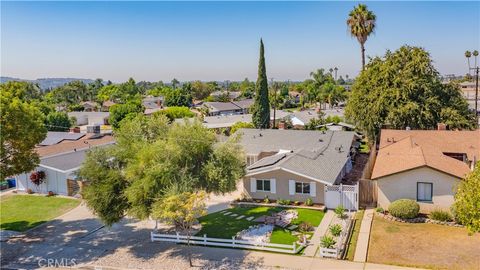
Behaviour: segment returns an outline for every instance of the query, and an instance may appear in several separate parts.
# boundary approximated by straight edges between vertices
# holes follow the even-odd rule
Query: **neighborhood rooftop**
[[[480,130],[472,131],[423,130],[382,130],[381,134],[380,147],[372,175],[373,179],[424,166],[438,170],[459,178],[463,178],[471,169],[471,165],[467,164],[480,160]]]
[[[40,166],[51,168],[58,171],[68,171],[77,169],[81,166],[86,156],[86,152],[90,149],[84,149],[76,151],[67,153],[46,158],[42,159],[40,163]]]
[[[62,140],[55,144],[47,145],[40,145],[35,148],[36,152],[42,157],[47,157],[76,150],[87,148],[91,146],[95,146],[107,144],[114,143],[114,138],[110,135],[91,134],[71,133],[63,132],[66,136],[70,136],[66,134],[78,134],[85,135],[76,140]]]
[[[87,134],[79,133],[60,132],[48,131],[46,138],[38,145],[47,146],[57,144],[65,140],[73,141],[77,140],[86,135]]]

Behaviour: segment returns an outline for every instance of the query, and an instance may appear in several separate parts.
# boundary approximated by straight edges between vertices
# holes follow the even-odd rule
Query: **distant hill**
[[[34,80],[29,80],[17,78],[7,77],[0,77],[0,83],[2,83],[10,81],[27,81],[33,83],[37,83],[42,90],[44,90],[61,86],[72,81],[76,81],[77,80],[82,81],[87,84],[94,81],[94,80],[90,79],[70,78],[41,78]]]

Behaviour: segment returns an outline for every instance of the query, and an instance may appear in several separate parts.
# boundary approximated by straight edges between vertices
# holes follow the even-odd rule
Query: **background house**
[[[40,164],[31,172],[26,172],[15,176],[17,190],[25,192],[29,189],[35,192],[42,193],[47,193],[51,191],[57,194],[69,196],[75,195],[78,191],[82,182],[77,178],[76,173],[80,168],[85,158],[87,152],[93,147],[106,146],[114,143],[113,137],[109,135],[87,134],[60,132],[48,132],[46,139],[39,145],[35,149],[40,156]],[[35,171],[43,171],[46,177],[45,182],[38,186],[32,183],[30,179],[30,174]]]
[[[248,114],[249,109],[253,103],[253,99],[246,99],[246,100],[227,102],[205,102],[201,105],[208,110],[208,116],[225,115]]]
[[[378,198],[378,205],[387,209],[390,203],[396,200],[404,198],[416,200],[420,204],[422,212],[427,212],[437,208],[449,209],[454,201],[455,187],[473,168],[474,164],[480,158],[480,130],[474,131],[421,130],[382,130],[378,154],[375,163],[371,178],[377,182]]]
[[[97,125],[106,125],[108,124],[109,112],[69,112],[68,115],[70,117],[75,117],[76,121],[75,125],[81,126],[84,125],[90,125],[88,126]]]

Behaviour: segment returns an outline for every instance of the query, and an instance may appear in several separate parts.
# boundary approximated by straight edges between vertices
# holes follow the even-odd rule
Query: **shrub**
[[[343,218],[344,217],[344,213],[346,209],[341,205],[340,205],[336,207],[334,211],[336,215],[340,218]]]
[[[37,172],[32,172],[30,176],[30,179],[32,183],[38,186],[42,184],[45,181],[46,175],[44,171],[35,171]]]
[[[329,229],[331,234],[336,237],[340,235],[342,231],[342,228],[340,224],[334,224],[336,225],[331,225]]]
[[[419,205],[416,201],[408,199],[399,199],[390,204],[388,210],[391,215],[398,218],[408,219],[415,218],[418,214],[420,209]]]
[[[48,191],[47,197],[51,197],[57,195],[52,191]]]
[[[384,211],[385,210],[381,207],[378,207],[375,209],[377,213],[383,213]]]
[[[299,201],[294,201],[294,203],[293,204],[297,206],[301,204],[300,203]]]
[[[264,203],[268,204],[269,202],[270,204],[270,198],[269,200],[268,196],[265,196],[264,201]]]
[[[288,205],[290,202],[290,200],[288,200],[278,199],[277,202],[278,204],[283,205]]]
[[[334,237],[328,236],[323,236],[321,239],[321,246],[325,248],[333,248],[333,247],[336,243],[336,241],[332,238]]]
[[[32,189],[29,188],[26,190],[27,194],[33,194],[34,193]]]
[[[299,231],[304,232],[308,232],[313,230],[313,227],[311,223],[307,222],[302,222],[299,226]]]
[[[434,220],[447,222],[445,221],[451,221],[452,219],[452,217],[450,213],[449,212],[438,209],[437,209],[435,210],[434,210],[430,213],[429,218],[433,219]]]
[[[307,198],[306,202],[305,200],[305,205],[310,206],[314,205],[313,204],[313,200],[311,198]]]

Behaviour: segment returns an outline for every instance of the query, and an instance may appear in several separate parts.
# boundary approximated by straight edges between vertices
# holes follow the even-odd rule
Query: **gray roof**
[[[40,165],[42,165],[57,169],[63,171],[74,169],[80,167],[86,157],[86,153],[89,149],[83,149],[85,150],[80,150],[64,154],[51,157],[45,158],[41,160]]]
[[[231,99],[235,99],[241,96],[241,92],[237,91],[229,91],[231,92],[223,91],[215,91],[210,94],[210,95],[214,97],[219,97],[228,93],[228,97]]]
[[[71,141],[77,140],[86,135],[86,134],[79,133],[59,132],[47,132],[47,136],[46,137],[39,145],[41,145],[45,146],[57,144],[64,140],[73,140]]]
[[[204,119],[203,123],[205,127],[210,128],[219,128],[230,127],[234,125],[235,123],[240,122],[244,122],[251,123],[252,121],[252,115],[250,114],[241,114],[239,115],[226,115],[212,116],[208,116],[204,117]]]
[[[252,130],[242,129],[243,135],[241,139],[241,143],[245,148],[248,153],[254,152],[258,153],[285,150],[291,150],[290,152],[286,151],[282,151],[275,155],[264,158],[253,164],[247,168],[247,174],[251,175],[277,169],[282,169],[296,173],[300,175],[308,177],[327,184],[334,184],[348,161],[350,153],[350,149],[354,140],[354,132],[340,131],[327,131],[281,130]],[[261,132],[262,136],[258,136]]]
[[[309,109],[311,110],[296,111],[291,113],[289,117],[295,117],[301,121],[305,124],[309,123],[311,119],[318,118],[318,114],[315,110]],[[325,115],[325,117],[332,116],[336,116],[343,117],[344,113],[344,111],[341,107],[337,109],[329,109],[321,110]]]
[[[238,110],[242,109],[240,108],[231,102],[206,102],[202,105],[210,107],[212,110],[213,111],[228,111],[234,110]]]
[[[254,102],[254,100],[252,99],[246,99],[244,100],[235,101],[231,102],[233,103],[239,107],[243,109],[247,109],[251,107]]]

